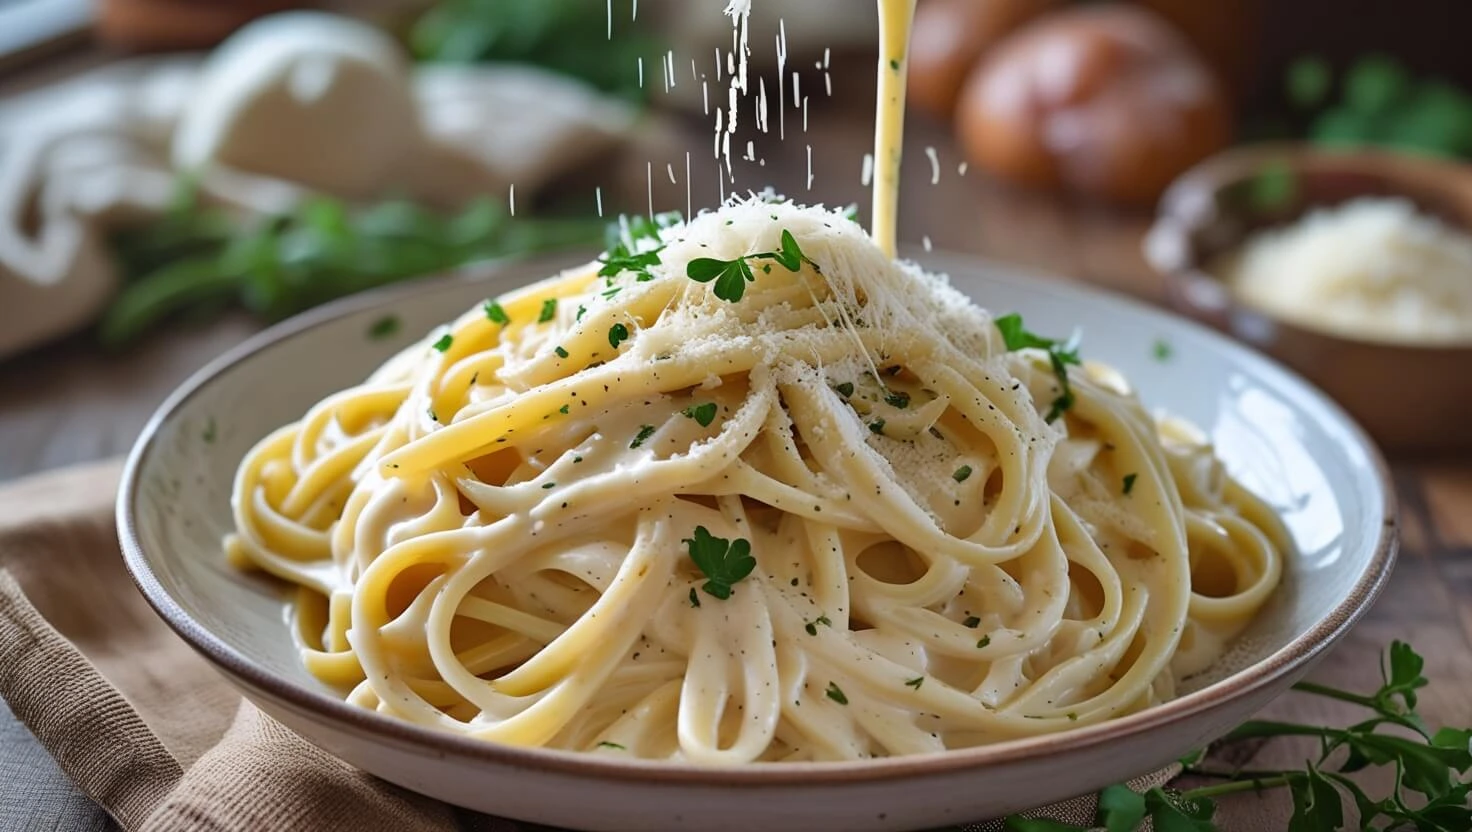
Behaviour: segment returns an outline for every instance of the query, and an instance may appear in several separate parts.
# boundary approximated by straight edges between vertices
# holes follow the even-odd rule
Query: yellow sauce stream
[[[879,54],[876,111],[871,233],[877,245],[887,256],[894,257],[896,250],[898,187],[902,149],[908,50],[916,0],[879,0]]]

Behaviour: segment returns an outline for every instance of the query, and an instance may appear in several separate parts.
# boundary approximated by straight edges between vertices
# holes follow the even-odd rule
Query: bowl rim
[[[331,302],[276,324],[213,359],[172,392],[149,419],[126,459],[116,503],[117,532],[125,564],[138,590],[176,634],[239,684],[337,729],[441,756],[453,755],[482,763],[599,779],[743,789],[841,784],[910,778],[987,767],[1117,742],[1141,731],[1175,726],[1305,669],[1359,621],[1382,592],[1390,576],[1399,546],[1396,498],[1386,461],[1361,427],[1333,401],[1298,374],[1191,319],[1089,285],[976,256],[938,251],[926,253],[923,260],[942,266],[970,265],[1001,282],[1042,286],[1051,294],[1081,296],[1095,307],[1165,318],[1295,385],[1335,418],[1368,460],[1381,496],[1383,517],[1369,562],[1343,601],[1319,621],[1273,653],[1212,684],[1162,704],[1093,725],[971,748],[916,755],[840,762],[754,763],[739,767],[708,767],[641,759],[623,760],[564,750],[512,746],[448,733],[353,706],[344,700],[273,674],[200,624],[164,589],[145,552],[134,516],[144,464],[163,426],[177,410],[222,374],[266,348],[301,335],[320,325],[420,293],[440,291],[458,283],[489,281],[511,269],[526,269],[567,258],[565,254],[496,263],[476,269],[381,287]]]

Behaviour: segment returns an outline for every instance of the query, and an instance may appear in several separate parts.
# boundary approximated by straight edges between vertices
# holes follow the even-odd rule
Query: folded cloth
[[[469,812],[402,789],[353,768],[327,754],[254,708],[154,615],[127,575],[118,552],[112,509],[121,466],[115,461],[43,475],[0,487],[0,694],[84,793],[99,803],[124,830],[221,830],[303,829],[354,832],[366,829],[528,832],[546,828]],[[1095,805],[1091,795],[1028,813],[1082,825],[1093,821]],[[1175,772],[1165,771],[1131,782],[1138,790],[1163,783]],[[999,830],[1003,825],[995,821],[964,825],[968,832]]]

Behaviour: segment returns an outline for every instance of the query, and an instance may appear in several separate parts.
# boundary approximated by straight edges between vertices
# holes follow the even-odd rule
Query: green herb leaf
[[[601,741],[596,746],[600,748],[608,748],[618,750],[626,750],[626,747],[620,744],[606,741]]]
[[[370,339],[379,340],[389,338],[398,332],[401,327],[401,321],[397,315],[387,315],[376,320],[370,327],[367,334]]]
[[[563,347],[559,345],[554,350],[555,354],[560,358],[565,359],[569,357],[569,352]]]
[[[487,318],[493,322],[504,326],[510,323],[510,319],[502,306],[498,302],[487,300],[483,307]]]
[[[883,435],[883,433],[886,423],[884,419],[880,418],[875,420],[868,425],[870,432],[877,435]]]
[[[897,409],[906,409],[909,405],[911,401],[910,394],[903,392],[897,392],[886,395],[885,399],[886,403]]]
[[[683,540],[687,545],[690,558],[707,579],[702,589],[709,594],[723,600],[730,597],[733,585],[747,577],[755,569],[756,561],[750,554],[750,541],[740,538],[733,540],[715,537],[703,526],[696,526],[694,537]]]
[[[1162,338],[1158,338],[1153,342],[1152,349],[1152,355],[1156,361],[1165,362],[1171,359],[1173,355],[1173,347],[1169,342]]]
[[[990,635],[985,635],[980,639],[978,640],[976,645],[977,649],[982,649],[988,646],[991,642]]]
[[[1146,817],[1147,808],[1144,796],[1122,785],[1115,785],[1104,788],[1099,794],[1097,812],[1096,825],[1101,826],[1108,832],[1134,832]]]
[[[717,413],[718,405],[713,402],[701,403],[703,404],[689,406],[682,411],[683,415],[693,419],[703,427],[708,427],[713,421]]]
[[[832,627],[831,621],[826,615],[820,614],[814,621],[805,623],[805,630],[811,636],[817,636],[817,626],[822,625]]]
[[[689,591],[689,599],[690,605],[694,608],[699,608],[701,605],[698,595],[695,588],[691,587]]]
[[[848,398],[852,396],[855,390],[854,384],[850,382],[844,382],[837,385],[835,385],[833,389],[843,397]]]
[[[975,616],[969,616],[962,622],[964,627],[974,629],[980,625],[980,618]]]
[[[218,433],[216,419],[211,415],[207,420],[206,425],[202,433],[201,437],[204,442],[208,444],[212,444],[216,441]]]
[[[643,424],[630,444],[630,449],[638,448],[650,437],[657,431],[654,425]]]
[[[629,332],[626,326],[622,323],[616,323],[610,327],[608,334],[608,341],[613,348],[617,349],[620,343],[621,343],[629,338]]]
[[[443,353],[447,351],[453,343],[453,335],[446,333],[436,340],[432,346],[434,350]]]
[[[953,473],[952,477],[957,483],[961,483],[967,480],[973,474],[973,469],[968,465],[960,465]]]
[[[844,692],[840,689],[836,683],[830,681],[825,691],[826,697],[841,705],[848,705],[849,701]]]
[[[926,677],[920,676],[908,680],[903,684],[916,690],[919,690]]]
[[[1123,485],[1122,492],[1125,496],[1130,494],[1137,478],[1137,473],[1131,473],[1123,476]]]
[[[560,407],[558,412],[563,415],[569,414],[570,410],[570,405],[565,404]]]
[[[1060,394],[1050,405],[1044,421],[1051,423],[1073,406],[1075,400],[1069,381],[1067,365],[1081,365],[1081,360],[1073,344],[1039,336],[1027,330],[1020,315],[1013,313],[995,319],[994,324],[1003,336],[1004,344],[1009,351],[1031,348],[1047,350],[1051,367],[1060,384]]]
[[[557,298],[549,298],[544,300],[541,309],[538,320],[539,323],[546,323],[551,321],[555,318],[558,302]]]

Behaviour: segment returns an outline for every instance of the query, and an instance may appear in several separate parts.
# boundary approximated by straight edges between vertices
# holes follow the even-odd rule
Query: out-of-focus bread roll
[[[1118,203],[1149,204],[1182,171],[1224,146],[1231,137],[1231,110],[1217,80],[1185,40],[1151,12],[1122,4],[1084,7],[1048,15],[1024,27],[987,56],[968,81],[958,107],[958,132],[970,160],[1004,179],[1030,185],[1061,188]]]

